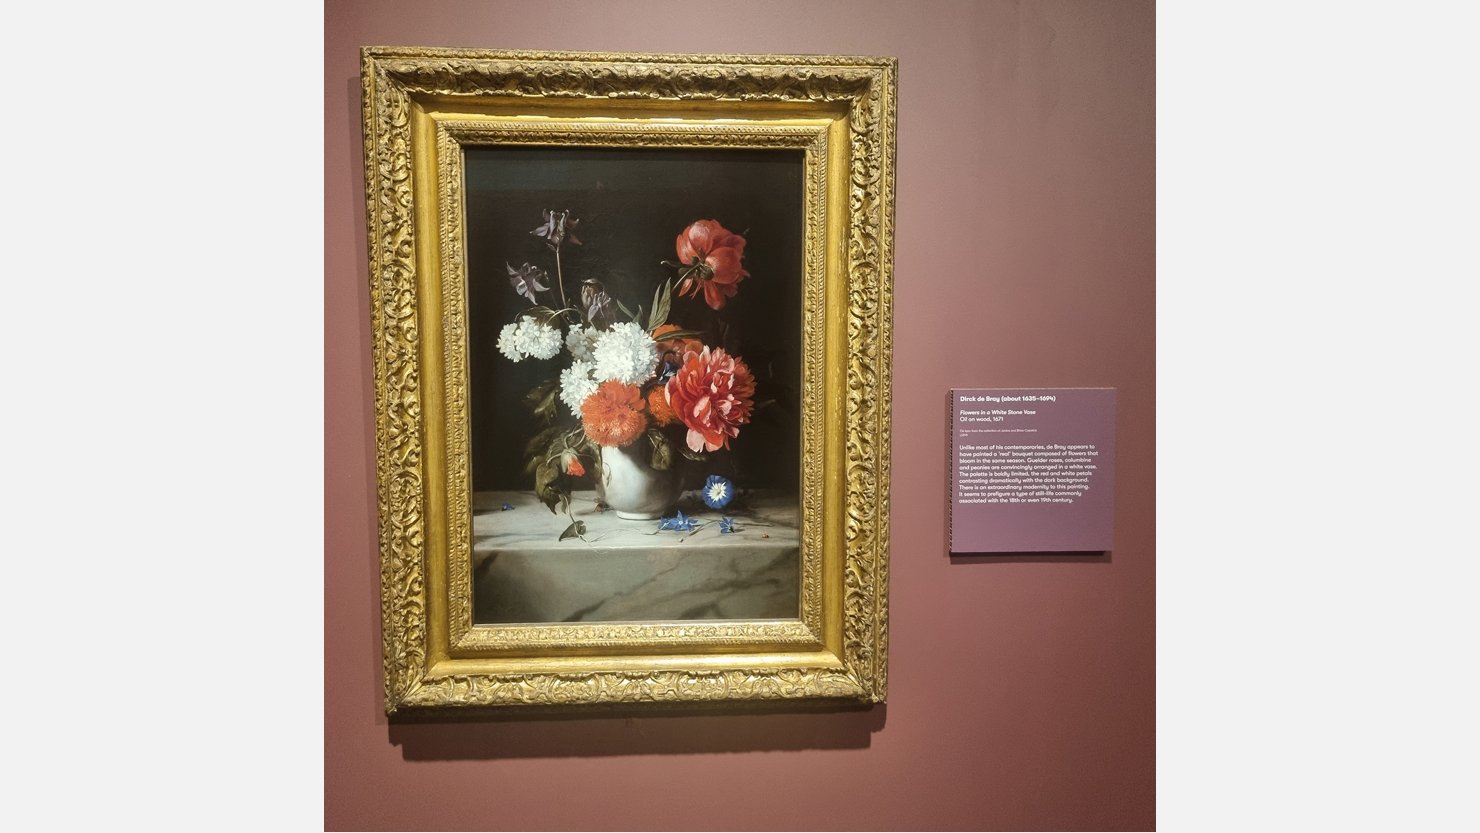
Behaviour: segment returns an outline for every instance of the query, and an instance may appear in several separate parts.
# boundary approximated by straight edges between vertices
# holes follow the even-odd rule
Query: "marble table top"
[[[692,532],[658,531],[659,521],[623,520],[610,511],[598,511],[593,491],[574,492],[571,507],[573,516],[587,525],[583,537],[557,540],[571,519],[551,512],[528,491],[476,492],[473,502],[474,624],[592,621],[661,621],[691,619],[795,619],[798,615],[799,558],[798,505],[795,496],[751,493],[722,510],[711,510],[689,494],[678,508],[702,524]],[[721,533],[719,521],[724,515],[734,519],[734,533]]]

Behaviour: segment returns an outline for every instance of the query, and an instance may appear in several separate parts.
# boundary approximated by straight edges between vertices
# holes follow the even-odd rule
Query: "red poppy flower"
[[[586,471],[579,457],[573,454],[566,454],[567,457],[564,468],[566,474],[575,477],[585,476]]]
[[[625,385],[615,380],[608,380],[599,385],[596,392],[586,398],[581,407],[581,414],[585,432],[592,441],[601,446],[626,446],[642,434],[646,427],[645,402],[638,388],[633,385]]]
[[[722,309],[728,299],[736,294],[739,282],[750,274],[740,265],[746,243],[742,236],[732,233],[714,220],[698,220],[686,228],[677,238],[677,256],[687,272],[677,289],[678,294],[696,297],[703,291],[705,302],[714,310]]]
[[[682,366],[666,387],[668,403],[679,420],[688,428],[687,443],[690,449],[696,452],[728,448],[729,439],[738,435],[740,425],[748,423],[753,406],[755,383],[752,373],[741,359],[729,355],[721,348],[705,347],[700,353],[688,353]]]

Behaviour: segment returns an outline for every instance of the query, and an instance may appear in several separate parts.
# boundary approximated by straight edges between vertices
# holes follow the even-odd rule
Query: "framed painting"
[[[886,695],[891,296],[895,64],[892,59],[837,57],[584,54],[371,47],[362,54],[386,709],[805,700],[882,702]]]

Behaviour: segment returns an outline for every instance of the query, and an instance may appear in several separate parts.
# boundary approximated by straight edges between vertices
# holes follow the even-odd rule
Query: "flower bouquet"
[[[510,361],[557,360],[564,366],[525,397],[542,429],[526,445],[526,472],[533,475],[536,495],[551,511],[568,513],[572,483],[594,469],[598,498],[625,519],[655,519],[675,505],[684,487],[675,454],[700,462],[715,451],[728,450],[754,409],[755,378],[746,364],[700,331],[672,321],[675,297],[696,299],[718,313],[749,275],[742,265],[746,240],[714,220],[695,220],[676,236],[676,261],[660,261],[674,272],[657,286],[645,317],[640,304],[635,313],[596,279],[579,280],[577,292],[568,292],[561,257],[563,247],[579,244],[576,220],[568,211],[545,210],[543,224],[532,232],[550,253],[554,273],[534,264],[506,265],[511,287],[532,304],[501,330],[497,347]],[[573,518],[561,538],[583,534],[585,525]]]

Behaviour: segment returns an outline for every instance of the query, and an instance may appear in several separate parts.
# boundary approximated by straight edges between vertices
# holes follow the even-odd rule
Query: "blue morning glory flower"
[[[698,525],[698,520],[692,517],[686,516],[681,510],[677,512],[675,517],[660,519],[659,531],[668,530],[683,532],[693,531]]]
[[[721,509],[730,503],[734,495],[733,482],[719,475],[711,475],[707,481],[701,492],[704,503],[712,509]]]
[[[719,533],[734,533],[734,518],[727,516],[723,516],[719,524]]]
[[[515,507],[508,502],[504,502],[501,507],[501,511],[506,511],[513,510]]]

